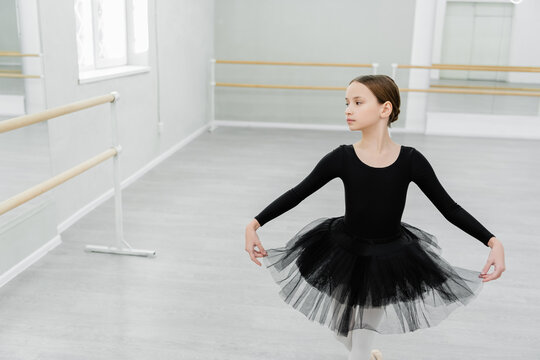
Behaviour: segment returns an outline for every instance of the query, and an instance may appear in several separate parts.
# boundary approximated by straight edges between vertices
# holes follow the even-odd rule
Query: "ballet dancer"
[[[400,103],[399,89],[391,77],[384,75],[366,75],[353,78],[346,89],[346,120],[350,130],[363,132],[361,139],[353,144],[341,144],[324,155],[305,178],[273,201],[251,220],[245,230],[245,249],[253,262],[260,266],[259,257],[280,289],[279,294],[283,300],[311,320],[332,329],[336,339],[343,343],[349,351],[349,359],[382,359],[381,351],[371,348],[375,334],[401,334],[437,325],[458,307],[466,305],[479,294],[485,282],[499,278],[505,269],[504,249],[500,240],[462,207],[452,199],[439,181],[432,166],[424,155],[412,146],[398,144],[391,139],[388,129],[398,118]],[[491,249],[481,272],[452,265],[442,257],[438,239],[429,232],[401,221],[410,182],[414,182],[448,221]],[[291,209],[331,180],[338,177],[343,181],[345,196],[345,215],[319,218],[311,221],[301,229],[281,248],[264,249],[256,231],[261,226]],[[493,265],[495,271],[487,273]]]

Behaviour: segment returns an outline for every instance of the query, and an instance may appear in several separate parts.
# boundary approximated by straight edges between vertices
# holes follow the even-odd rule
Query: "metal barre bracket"
[[[114,96],[114,100],[112,101],[113,103],[117,102],[120,98],[120,96],[118,92],[116,91],[112,91],[114,92],[109,93]]]

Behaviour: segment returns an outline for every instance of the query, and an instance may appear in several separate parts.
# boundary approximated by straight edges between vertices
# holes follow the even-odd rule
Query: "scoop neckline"
[[[375,169],[379,170],[383,169],[387,169],[394,166],[400,159],[402,155],[403,151],[403,145],[400,145],[400,149],[397,157],[395,161],[389,165],[384,167],[374,167],[367,164],[360,159],[356,152],[353,144],[349,144],[350,148],[352,151],[354,156],[360,164],[371,169]]]

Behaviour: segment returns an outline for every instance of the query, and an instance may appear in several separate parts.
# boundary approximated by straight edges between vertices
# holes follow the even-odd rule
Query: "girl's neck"
[[[357,144],[357,148],[364,150],[374,153],[382,153],[395,149],[395,147],[400,145],[393,141],[389,135],[388,129],[387,127],[383,129],[366,129],[362,130],[362,136],[361,140]]]

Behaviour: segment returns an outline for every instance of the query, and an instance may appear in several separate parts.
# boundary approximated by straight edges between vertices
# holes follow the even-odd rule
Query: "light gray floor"
[[[0,289],[0,359],[260,359],[321,359],[347,359],[346,350],[325,327],[309,321],[281,300],[268,272],[252,263],[244,250],[244,226],[268,203],[302,180],[323,155],[339,144],[356,142],[361,133],[237,128],[219,128],[212,134],[206,133],[159,165],[123,192],[126,239],[136,248],[157,249],[157,258],[149,258],[87,253],[82,250],[86,244],[111,244],[114,236],[114,209],[112,198],[62,234],[63,243],[38,262]],[[473,303],[457,310],[438,326],[403,335],[376,335],[374,347],[379,348],[387,360],[455,359],[540,359],[540,302],[540,288],[537,274],[540,245],[538,221],[539,215],[540,141],[427,136],[395,133],[392,138],[398,143],[416,147],[429,159],[450,195],[505,243],[507,270],[499,280],[486,283],[483,291]],[[481,270],[489,253],[489,249],[445,220],[415,185],[411,184],[403,220],[436,234],[443,249],[443,256],[455,265]],[[340,179],[334,179],[295,208],[266,224],[258,232],[265,248],[282,246],[299,228],[315,217],[343,215],[343,188]]]

